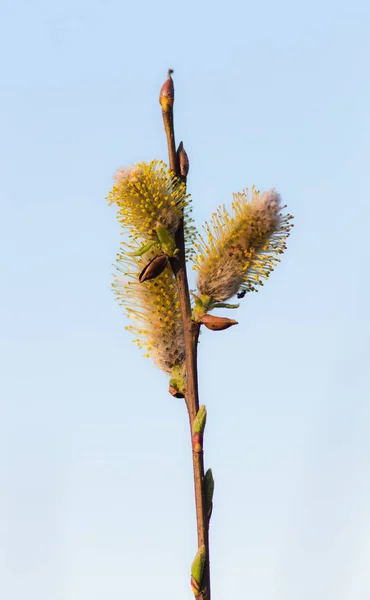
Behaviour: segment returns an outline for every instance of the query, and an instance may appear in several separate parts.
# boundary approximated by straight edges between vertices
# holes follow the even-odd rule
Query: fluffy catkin
[[[138,282],[138,275],[147,261],[155,255],[149,252],[143,257],[134,259],[122,253],[117,262],[117,268],[125,277],[116,276],[113,285],[114,291],[121,305],[125,307],[128,316],[133,323],[125,328],[134,334],[134,341],[138,347],[145,350],[145,356],[151,356],[158,367],[170,375],[175,367],[181,367],[185,360],[185,350],[181,312],[176,283],[171,269],[168,265],[163,273],[155,279],[142,283]]]
[[[107,198],[110,204],[115,203],[118,208],[118,219],[124,229],[130,233],[132,237],[150,238],[155,235],[155,228],[159,223],[168,229],[171,234],[175,233],[181,219],[183,211],[187,205],[187,198],[185,184],[178,179],[167,167],[162,161],[151,161],[148,165],[144,162],[134,166],[119,169],[115,175],[115,184]]]
[[[197,285],[199,294],[208,304],[225,301],[239,292],[255,291],[257,286],[263,284],[279,261],[278,255],[282,254],[286,247],[286,240],[289,235],[291,215],[282,215],[280,196],[274,189],[261,194],[252,187],[252,197],[249,202],[247,190],[233,195],[232,214],[229,214],[225,207],[219,208],[212,218],[210,223],[204,226],[206,239],[199,235],[198,253],[195,259],[195,268],[198,273]]]

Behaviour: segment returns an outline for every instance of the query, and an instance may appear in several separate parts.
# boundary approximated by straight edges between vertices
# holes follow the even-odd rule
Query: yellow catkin
[[[191,216],[190,195],[186,194],[186,187],[162,161],[153,160],[148,164],[144,162],[127,168],[119,169],[115,175],[115,184],[107,197],[109,204],[115,204],[118,210],[117,217],[124,231],[129,233],[131,240],[139,239],[155,239],[155,229],[159,224],[166,228],[171,234],[175,234],[181,219],[184,215],[184,229],[187,254],[191,254],[191,249],[195,234],[195,230]]]
[[[198,253],[194,259],[195,269],[198,273],[198,291],[201,296],[208,298],[209,302],[223,302],[239,292],[256,291],[258,286],[263,284],[280,260],[278,256],[286,249],[286,240],[290,233],[292,216],[282,213],[279,194],[273,189],[261,194],[252,186],[251,200],[248,196],[248,190],[233,195],[232,214],[228,212],[224,206],[219,208],[212,218],[210,223],[205,224],[204,229],[206,240],[199,235],[197,245]]]
[[[138,274],[154,255],[154,251],[149,251],[143,257],[133,258],[122,252],[117,261],[117,268],[124,276],[115,275],[113,286],[114,292],[121,305],[125,307],[126,313],[133,323],[125,328],[133,333],[136,344],[146,351],[145,355],[151,355],[156,365],[162,370],[170,374],[173,368],[181,366],[185,360],[185,351],[183,330],[179,299],[176,284],[171,268],[167,266],[163,273],[155,279],[142,283],[138,282]]]

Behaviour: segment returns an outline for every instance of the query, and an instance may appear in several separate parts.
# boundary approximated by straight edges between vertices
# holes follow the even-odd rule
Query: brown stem
[[[162,115],[164,123],[167,140],[169,156],[170,167],[173,172],[178,173],[178,163],[176,151],[175,140],[174,128],[173,121],[173,111],[172,107],[166,110],[162,110]]]
[[[185,398],[189,416],[190,434],[192,440],[192,426],[199,409],[198,379],[197,368],[197,351],[200,325],[192,321],[192,313],[186,267],[184,232],[184,221],[182,220],[176,234],[176,246],[179,250],[178,256],[170,261],[176,278],[183,322],[186,358],[186,373],[187,373]],[[205,546],[206,550],[206,562],[201,590],[204,590],[198,595],[199,600],[211,600],[210,582],[208,518],[206,511],[206,502],[203,482],[204,476],[203,450],[199,452],[192,452],[197,527],[198,547]],[[170,168],[173,172],[186,183],[185,178],[181,176],[178,158],[176,152],[174,127],[172,106],[167,106],[162,112],[168,145]]]

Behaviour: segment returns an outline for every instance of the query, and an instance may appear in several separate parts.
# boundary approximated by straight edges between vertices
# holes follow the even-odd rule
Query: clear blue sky
[[[0,596],[6,600],[190,600],[189,569],[196,547],[191,464],[186,413],[182,402],[168,396],[166,379],[131,343],[122,312],[110,291],[111,276],[120,238],[114,210],[105,201],[116,167],[154,158],[167,159],[158,93],[169,66],[175,69],[177,138],[183,139],[191,161],[189,188],[193,196],[196,221],[200,226],[218,204],[231,202],[231,192],[255,184],[260,190],[275,186],[295,216],[295,226],[283,262],[260,293],[246,296],[238,313],[239,326],[218,334],[207,331],[202,335],[200,357],[202,401],[207,405],[206,465],[212,467],[217,482],[211,532],[213,599],[294,600],[367,600],[370,596],[370,460],[368,235],[370,214],[370,131],[369,38],[370,10],[366,2],[239,1],[170,3],[67,0],[63,2],[4,0],[0,9],[1,79],[0,83],[1,319],[0,362]]]

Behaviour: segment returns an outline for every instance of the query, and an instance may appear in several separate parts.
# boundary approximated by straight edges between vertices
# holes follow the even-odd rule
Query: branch
[[[192,451],[198,542],[198,550],[204,545],[206,552],[206,560],[202,582],[197,599],[202,600],[211,600],[210,583],[209,554],[209,537],[208,533],[209,519],[207,515],[205,491],[203,483],[204,479],[203,446],[202,442],[196,449],[193,440],[193,424],[199,410],[198,377],[197,370],[197,352],[200,324],[192,321],[192,313],[187,275],[185,254],[184,223],[183,218],[176,234],[176,246],[179,250],[178,256],[170,261],[176,278],[183,321],[186,356],[186,370],[187,374],[185,399],[189,416],[192,444]],[[161,88],[160,100],[169,153],[170,169],[186,184],[187,166],[183,169],[184,161],[180,160],[183,149],[182,142],[176,154],[173,112],[174,96],[174,87],[171,75],[173,71],[169,69],[168,78]]]

